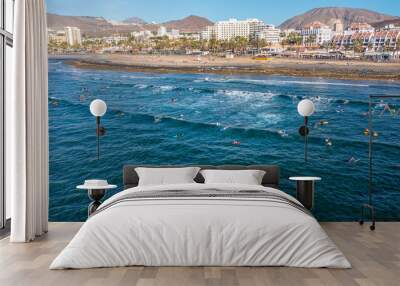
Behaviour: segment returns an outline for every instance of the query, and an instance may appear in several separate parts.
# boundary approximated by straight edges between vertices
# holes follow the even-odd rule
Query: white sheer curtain
[[[28,242],[48,231],[48,102],[48,69],[46,12],[44,0],[15,0],[14,41],[14,50],[13,91],[10,97],[6,99],[6,185],[11,191],[11,233],[10,242]]]

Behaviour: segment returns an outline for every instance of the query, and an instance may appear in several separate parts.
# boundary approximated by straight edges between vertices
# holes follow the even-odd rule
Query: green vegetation
[[[386,40],[384,46],[384,48],[383,48],[385,52],[390,52],[394,50],[394,47],[392,47],[391,42],[390,40]]]
[[[284,46],[299,46],[302,44],[303,40],[303,37],[298,33],[292,32],[285,38],[284,36],[286,35],[281,35],[283,39],[281,43],[283,47]]]
[[[311,46],[316,45],[316,35],[312,34],[313,35],[308,35],[310,36],[306,37],[305,42],[306,46]]]
[[[157,53],[164,53],[166,54],[179,51],[194,50],[210,51],[214,53],[222,53],[227,51],[231,51],[234,53],[244,53],[247,49],[252,48],[261,49],[259,48],[269,47],[271,44],[264,40],[256,39],[249,40],[244,37],[237,37],[230,40],[220,40],[212,39],[208,41],[206,40],[196,40],[188,38],[171,39],[166,36],[162,37],[153,37],[146,41],[139,40],[133,37],[130,37],[126,40],[107,42],[102,39],[84,39],[81,45],[76,45],[68,48],[67,43],[50,40],[48,46],[50,52],[55,52],[68,49],[89,51],[97,51],[108,48],[115,47],[133,52],[148,51],[150,50]]]
[[[259,52],[263,49],[271,47],[273,45],[265,40],[254,38],[250,40],[244,37],[236,37],[229,40],[218,40],[214,38],[210,40],[198,40],[184,37],[177,39],[171,39],[166,36],[162,37],[153,37],[143,40],[131,36],[127,37],[121,37],[122,40],[107,38],[84,38],[80,45],[68,46],[66,42],[62,42],[50,39],[48,43],[49,53],[81,52],[86,53],[95,53],[109,50],[109,52],[128,53],[165,54],[180,54],[206,52],[216,55],[221,55],[228,52],[240,55]],[[300,51],[304,46],[308,49],[325,49],[327,52],[339,50],[334,40],[321,45],[317,44],[317,40],[316,35],[310,35],[303,38],[299,33],[292,32],[287,35],[281,34],[282,40],[280,44],[282,48],[288,51],[297,51],[298,56]],[[364,53],[367,49],[371,50],[375,49],[384,52],[392,52],[395,57],[395,51],[400,51],[400,37],[395,44],[388,39],[382,46],[376,48],[371,40],[367,45],[360,39],[356,39],[344,46],[344,51],[351,51],[358,54]]]
[[[357,39],[352,41],[352,47],[353,51],[357,53],[361,53],[365,50],[363,45],[363,41],[359,39]]]
[[[400,36],[397,40],[396,45],[396,51],[400,51]]]

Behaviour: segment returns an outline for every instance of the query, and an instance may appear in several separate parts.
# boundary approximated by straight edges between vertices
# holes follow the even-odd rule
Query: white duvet
[[[110,206],[87,220],[69,244],[51,264],[50,269],[108,267],[135,265],[154,266],[280,266],[350,268],[350,264],[313,217],[289,205],[255,199],[211,198],[186,198],[181,200],[176,198],[164,198],[135,201],[126,201]],[[132,188],[119,193],[110,198],[101,205],[100,209],[119,198],[132,192],[174,190],[201,190],[205,188],[213,188],[233,190],[251,189],[264,190],[282,195],[295,201],[292,197],[278,190],[260,186],[208,184],[183,184]]]

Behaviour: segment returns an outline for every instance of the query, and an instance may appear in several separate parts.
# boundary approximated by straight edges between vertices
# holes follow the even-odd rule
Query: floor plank
[[[398,277],[400,270],[400,222],[387,222],[378,224],[376,231],[372,232],[368,229],[368,225],[360,226],[356,223],[338,223],[321,223],[331,238],[345,254],[352,264],[353,268],[348,270],[336,269],[313,269],[278,267],[129,267],[77,270],[64,270],[52,271],[48,270],[49,264],[80,228],[81,223],[50,223],[48,234],[28,244],[10,244],[8,238],[0,239],[0,286],[37,285],[64,285],[68,286],[77,285],[125,285],[148,286],[179,286],[183,285],[204,286],[215,286],[219,285],[236,286],[298,285],[303,286],[335,285],[358,286],[399,286]]]

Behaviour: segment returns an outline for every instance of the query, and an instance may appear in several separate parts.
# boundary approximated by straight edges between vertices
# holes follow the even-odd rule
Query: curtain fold
[[[46,232],[48,228],[48,69],[46,12],[44,0],[16,0],[15,4],[14,33],[14,49],[13,92],[10,98],[6,98],[7,109],[6,114],[6,187],[10,188],[11,198],[11,242],[26,242],[30,241]]]

